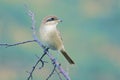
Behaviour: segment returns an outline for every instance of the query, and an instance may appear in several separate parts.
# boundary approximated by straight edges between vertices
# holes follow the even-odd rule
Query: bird
[[[62,53],[63,55],[70,64],[76,64],[74,62],[70,57],[65,50],[62,37],[58,29],[57,28],[58,23],[62,22],[63,21],[56,16],[52,15],[51,16],[47,16],[44,18],[43,19],[41,23],[39,31],[40,33],[40,37],[45,47],[49,48],[49,49],[57,51]]]

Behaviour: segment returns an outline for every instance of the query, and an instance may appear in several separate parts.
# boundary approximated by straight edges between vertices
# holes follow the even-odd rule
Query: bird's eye
[[[51,20],[54,20],[54,18],[51,18]]]
[[[47,22],[55,20],[54,18],[49,18],[47,21]]]

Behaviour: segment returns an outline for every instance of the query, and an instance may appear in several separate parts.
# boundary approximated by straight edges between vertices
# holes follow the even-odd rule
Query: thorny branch
[[[45,48],[46,49],[43,45],[39,40],[36,35],[35,23],[34,14],[31,10],[27,9],[28,11],[28,15],[31,17],[32,21],[32,25],[33,37],[39,45],[39,46],[43,48],[45,52]],[[51,54],[47,51],[46,52],[46,53],[52,62],[53,64],[54,62],[54,66],[55,64],[60,73],[64,76],[66,80],[71,80],[69,76],[60,65]]]
[[[29,41],[20,42],[13,44],[0,43],[0,46],[4,46],[6,48],[18,45],[28,43],[32,42],[36,42],[36,40],[27,40]]]
[[[49,76],[48,76],[46,80],[47,80],[52,76],[55,71],[56,67],[56,65],[54,65],[54,67],[52,71]]]
[[[32,75],[34,71],[36,68],[36,67],[40,61],[42,64],[40,68],[40,70],[43,66],[44,68],[44,61],[42,59],[46,54],[46,52],[44,52],[44,53],[38,60],[33,67],[31,71],[30,73],[29,71],[29,75],[27,79],[27,80],[31,80],[29,79],[33,80],[33,79]]]
[[[55,69],[55,71],[57,74],[60,80],[62,80],[60,73]]]
[[[49,53],[48,48],[45,47],[41,42],[41,40],[40,42],[36,34],[35,21],[34,17],[34,13],[30,10],[27,8],[27,7],[26,5],[27,12],[28,10],[28,14],[31,18],[32,22],[32,31],[34,40],[31,40],[17,43],[13,44],[5,44],[7,43],[3,44],[0,44],[0,46],[5,46],[6,48],[9,47],[18,45],[27,43],[31,42],[35,42],[38,43],[39,46],[43,48],[44,52],[44,53],[38,60],[33,67],[31,71],[32,72],[28,72],[29,74],[28,78],[27,79],[27,80],[31,80],[29,79],[33,80],[33,76],[32,75],[37,66],[40,61],[42,64],[40,68],[40,70],[43,66],[44,68],[44,61],[42,59],[45,55],[49,55],[48,56],[52,62],[53,66],[54,64],[54,69],[52,71],[49,75],[47,79],[45,80],[48,80],[53,74],[55,71],[58,75],[60,80],[62,80],[62,79],[59,73],[60,73],[64,76],[66,80],[70,80],[70,79],[69,75],[68,75],[57,61],[52,55],[53,54]],[[59,71],[56,70],[57,68],[58,70]]]

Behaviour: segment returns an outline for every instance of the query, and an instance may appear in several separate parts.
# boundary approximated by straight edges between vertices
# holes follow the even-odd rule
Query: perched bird
[[[62,20],[61,20],[56,16],[49,16],[45,17],[42,21],[42,22],[40,26],[40,31],[39,29],[40,33],[40,36],[45,46],[50,49],[55,50],[56,50],[62,53],[63,55],[67,60],[70,64],[76,64],[74,62],[68,55],[64,48],[64,47],[61,35],[57,28],[58,27],[56,27],[59,22],[62,22]]]

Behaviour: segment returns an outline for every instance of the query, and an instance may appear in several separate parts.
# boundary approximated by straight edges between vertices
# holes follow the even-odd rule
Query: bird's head
[[[42,24],[47,25],[56,25],[60,22],[62,22],[62,20],[61,20],[56,16],[49,16],[45,17],[42,21]]]

